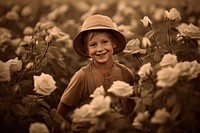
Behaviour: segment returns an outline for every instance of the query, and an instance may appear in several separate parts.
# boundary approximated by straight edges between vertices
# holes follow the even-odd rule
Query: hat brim
[[[123,51],[126,45],[126,40],[123,34],[114,29],[106,27],[95,27],[95,29],[93,28],[89,28],[83,31],[82,31],[74,38],[73,45],[74,50],[80,55],[84,57],[90,58],[87,51],[86,50],[85,46],[84,45],[83,38],[84,34],[86,31],[99,30],[105,29],[106,30],[110,30],[114,35],[116,39],[117,43],[115,48],[114,49],[114,53],[112,54],[116,54],[119,53]]]

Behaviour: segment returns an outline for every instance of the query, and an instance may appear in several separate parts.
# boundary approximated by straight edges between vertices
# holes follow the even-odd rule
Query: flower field
[[[9,0],[0,2],[0,109],[0,132],[5,133],[35,133],[42,132],[46,133],[51,132],[53,127],[59,127],[63,133],[71,133],[70,124],[71,121],[78,123],[87,125],[88,129],[80,132],[87,133],[95,133],[99,132],[110,133],[196,133],[200,132],[200,19],[200,4],[193,0],[167,0],[163,1],[151,0],[79,0],[75,1],[69,0]],[[82,22],[86,17],[98,13],[110,16],[118,26],[118,30],[122,32],[127,39],[127,45],[123,52],[114,56],[114,59],[130,68],[135,74],[135,84],[132,86],[124,82],[117,81],[105,92],[102,85],[91,95],[92,101],[76,109],[72,114],[70,121],[55,113],[62,94],[74,73],[89,62],[89,59],[78,56],[74,51],[72,45],[73,38],[80,30]],[[133,106],[135,106],[133,114],[134,118],[125,117],[122,112],[126,111],[124,104],[129,100],[134,100]]]

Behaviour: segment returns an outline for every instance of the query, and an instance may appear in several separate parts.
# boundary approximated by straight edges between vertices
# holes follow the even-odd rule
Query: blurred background
[[[197,26],[200,26],[200,3],[195,0],[75,0],[12,0],[8,0],[4,1],[0,1],[0,27],[6,28],[12,32],[12,38],[22,38],[24,35],[23,31],[27,27],[34,27],[39,21],[46,20],[53,21],[58,28],[69,35],[72,40],[80,29],[80,27],[83,21],[87,16],[98,13],[107,15],[111,17],[119,27],[119,30],[125,35],[128,41],[129,39],[142,37],[145,34],[146,30],[143,26],[140,20],[145,16],[148,16],[152,21],[154,26],[162,28],[163,14],[165,10],[169,10],[174,7],[181,13],[182,20],[180,21],[187,23],[192,23]],[[66,42],[70,48],[71,43],[66,41]],[[129,61],[128,65],[131,63]],[[76,69],[78,67],[73,67]]]

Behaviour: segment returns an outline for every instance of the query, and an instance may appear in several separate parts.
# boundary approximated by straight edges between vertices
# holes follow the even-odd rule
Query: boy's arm
[[[67,116],[65,115],[70,114],[71,111],[75,109],[75,107],[72,107],[65,104],[61,101],[60,102],[57,108],[57,113],[64,117],[65,119],[66,117]]]

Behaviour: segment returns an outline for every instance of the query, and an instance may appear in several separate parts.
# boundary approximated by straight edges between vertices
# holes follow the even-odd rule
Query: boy
[[[124,36],[120,32],[116,30],[116,26],[111,19],[107,16],[97,14],[89,17],[83,23],[81,32],[76,36],[73,42],[73,47],[76,52],[81,56],[91,58],[92,60],[88,65],[82,68],[74,74],[67,88],[62,95],[61,100],[56,111],[64,117],[67,115],[77,107],[79,107],[86,103],[90,103],[90,96],[94,91],[98,87],[103,86],[105,90],[109,89],[109,88],[113,82],[119,80],[124,81],[132,85],[134,84],[134,76],[131,70],[123,65],[118,63],[113,60],[112,56],[124,50],[126,44],[126,40]],[[132,107],[129,112],[132,112],[133,107]]]

